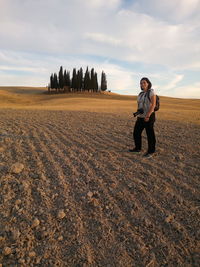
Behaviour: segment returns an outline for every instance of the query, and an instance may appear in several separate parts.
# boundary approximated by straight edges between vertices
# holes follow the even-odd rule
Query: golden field
[[[46,88],[16,87],[0,87],[0,225],[0,266],[115,266],[119,267],[138,266],[152,267],[157,266],[199,266],[199,225],[200,211],[199,207],[200,147],[200,100],[160,97],[161,105],[160,109],[156,114],[155,128],[157,144],[157,154],[149,160],[140,154],[133,154],[127,151],[133,144],[132,136],[135,119],[132,114],[136,109],[136,97],[119,95],[111,93],[92,93],[46,94]],[[142,138],[144,153],[147,148],[147,139],[144,131]]]
[[[47,94],[47,89],[44,87],[35,88],[37,87],[0,87],[0,104],[1,108],[26,109],[35,109],[58,110],[79,110],[95,112],[106,112],[125,114],[127,115],[136,110],[136,96],[128,96],[111,93],[84,93],[52,94]],[[161,108],[156,114],[158,119],[175,120],[184,122],[191,122],[196,124],[200,124],[200,99],[187,99],[164,97],[160,96]]]

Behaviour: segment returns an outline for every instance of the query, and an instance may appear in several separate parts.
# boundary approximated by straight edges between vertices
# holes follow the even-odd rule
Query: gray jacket
[[[138,109],[142,108],[144,111],[144,113],[143,114],[139,114],[138,117],[143,118],[145,118],[150,108],[151,101],[150,100],[152,96],[156,94],[153,88],[149,89],[149,97],[147,96],[147,92],[143,91],[141,91],[137,98],[138,108]]]

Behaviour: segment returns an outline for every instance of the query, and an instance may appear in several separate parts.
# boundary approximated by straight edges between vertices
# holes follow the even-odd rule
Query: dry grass
[[[136,107],[135,97],[109,94],[86,94],[50,95],[42,94],[45,88],[3,88],[0,92],[0,159],[0,266],[52,266],[149,266],[199,266],[199,192],[200,135],[199,118],[199,100],[186,100],[161,97],[161,109],[157,114],[158,119],[155,126],[157,141],[157,155],[149,160],[126,151],[133,145],[132,132],[135,119],[131,116]],[[147,141],[144,133],[143,138],[143,151],[147,146]]]
[[[43,87],[39,88],[23,87],[0,87],[0,104],[1,108],[24,109],[64,110],[78,110],[96,112],[113,113],[129,115],[136,110],[136,96],[124,96],[111,93],[97,94],[99,93],[81,93],[59,94],[46,94],[47,89]],[[172,120],[184,122],[191,122],[196,124],[200,124],[200,99],[184,99],[164,97],[161,96],[161,109],[156,114],[158,119]]]

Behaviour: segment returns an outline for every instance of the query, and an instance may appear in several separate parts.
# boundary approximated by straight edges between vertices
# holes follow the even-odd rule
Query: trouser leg
[[[147,121],[146,128],[145,126],[148,142],[148,152],[150,153],[154,153],[155,151],[155,147],[156,141],[154,129],[154,122],[150,122],[152,121],[148,122]]]
[[[145,126],[144,127],[144,123],[143,119],[139,119],[139,117],[136,122],[134,127],[133,136],[135,144],[135,148],[139,150],[141,150],[142,142],[142,140],[141,135],[143,130]]]

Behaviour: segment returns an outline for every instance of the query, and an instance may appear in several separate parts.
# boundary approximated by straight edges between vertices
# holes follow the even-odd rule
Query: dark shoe
[[[149,153],[151,152],[146,152],[143,156],[143,157],[148,158],[150,158],[154,156],[155,152]]]
[[[135,148],[133,149],[129,149],[129,152],[138,153],[142,151]]]

